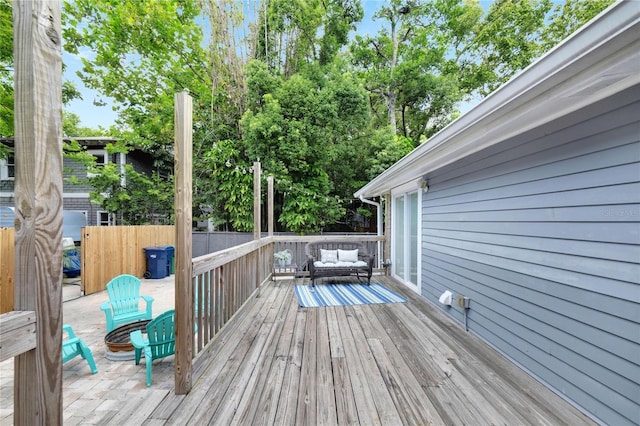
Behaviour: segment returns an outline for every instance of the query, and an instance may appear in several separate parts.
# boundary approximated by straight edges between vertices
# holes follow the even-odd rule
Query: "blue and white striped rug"
[[[310,285],[295,285],[294,291],[301,307],[345,306],[349,305],[370,304],[406,302],[408,300],[377,283],[371,283],[371,285],[363,284],[336,284],[316,285],[315,289]]]

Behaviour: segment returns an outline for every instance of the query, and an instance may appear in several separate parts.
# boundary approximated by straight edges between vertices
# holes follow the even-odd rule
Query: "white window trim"
[[[101,165],[103,166],[109,163],[109,156],[106,150],[104,149],[89,149],[87,152],[95,157],[100,155],[104,158],[104,162]],[[87,177],[94,177],[98,175],[94,173],[87,172]],[[101,163],[96,163],[97,166]]]
[[[96,212],[96,222],[97,226],[109,226],[115,225],[115,221],[113,219],[112,215],[110,214],[106,211],[101,210]],[[103,214],[107,214],[108,216],[108,220],[106,225],[104,225],[102,221],[101,220],[101,215]]]
[[[10,163],[8,163],[6,159],[0,159],[0,180],[8,180],[13,181],[15,178],[15,157],[11,156],[14,158],[14,162],[10,165],[12,165],[14,169],[14,176],[9,176],[9,167]]]
[[[396,265],[392,263],[391,268],[391,275],[406,285],[410,289],[421,295],[421,287],[422,279],[421,275],[422,265],[422,201],[423,191],[416,187],[415,180],[397,187],[391,191],[391,207],[390,212],[392,212],[391,219],[391,259],[395,259],[396,241],[395,228],[396,224],[395,209],[396,197],[403,195],[405,196],[416,191],[418,196],[417,203],[418,207],[417,240],[417,254],[418,258],[417,277],[416,276],[417,283],[412,283],[405,280],[404,276],[400,276],[396,274]]]

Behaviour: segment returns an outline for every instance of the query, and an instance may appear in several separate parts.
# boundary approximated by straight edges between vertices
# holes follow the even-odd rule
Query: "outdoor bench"
[[[327,277],[347,276],[356,275],[359,279],[361,275],[367,278],[367,284],[370,284],[370,279],[372,275],[373,265],[373,256],[369,255],[363,243],[351,241],[326,240],[324,241],[315,241],[307,243],[305,247],[305,253],[307,257],[307,264],[312,284],[314,287],[316,278]]]

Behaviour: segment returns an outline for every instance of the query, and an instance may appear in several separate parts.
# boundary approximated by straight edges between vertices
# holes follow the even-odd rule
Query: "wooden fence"
[[[91,294],[106,289],[106,284],[114,277],[121,274],[130,274],[141,278],[146,270],[146,259],[144,248],[156,246],[174,245],[175,239],[175,226],[170,226],[111,226],[107,227],[95,226],[83,228],[81,244],[81,289],[85,295]]]
[[[14,228],[0,228],[0,314],[13,311],[14,305],[14,267],[15,261]]]

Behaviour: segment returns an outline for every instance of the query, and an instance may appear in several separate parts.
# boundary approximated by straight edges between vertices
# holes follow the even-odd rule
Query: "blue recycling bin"
[[[69,249],[63,251],[63,273],[69,278],[74,278],[80,276],[81,267],[80,254],[77,249]]]
[[[175,273],[175,267],[174,256],[175,250],[174,246],[166,246],[167,254],[167,275],[171,275]]]
[[[168,276],[167,264],[168,254],[167,246],[158,246],[156,247],[150,247],[144,248],[147,261],[147,272],[145,273],[145,277],[156,279],[164,278]]]

